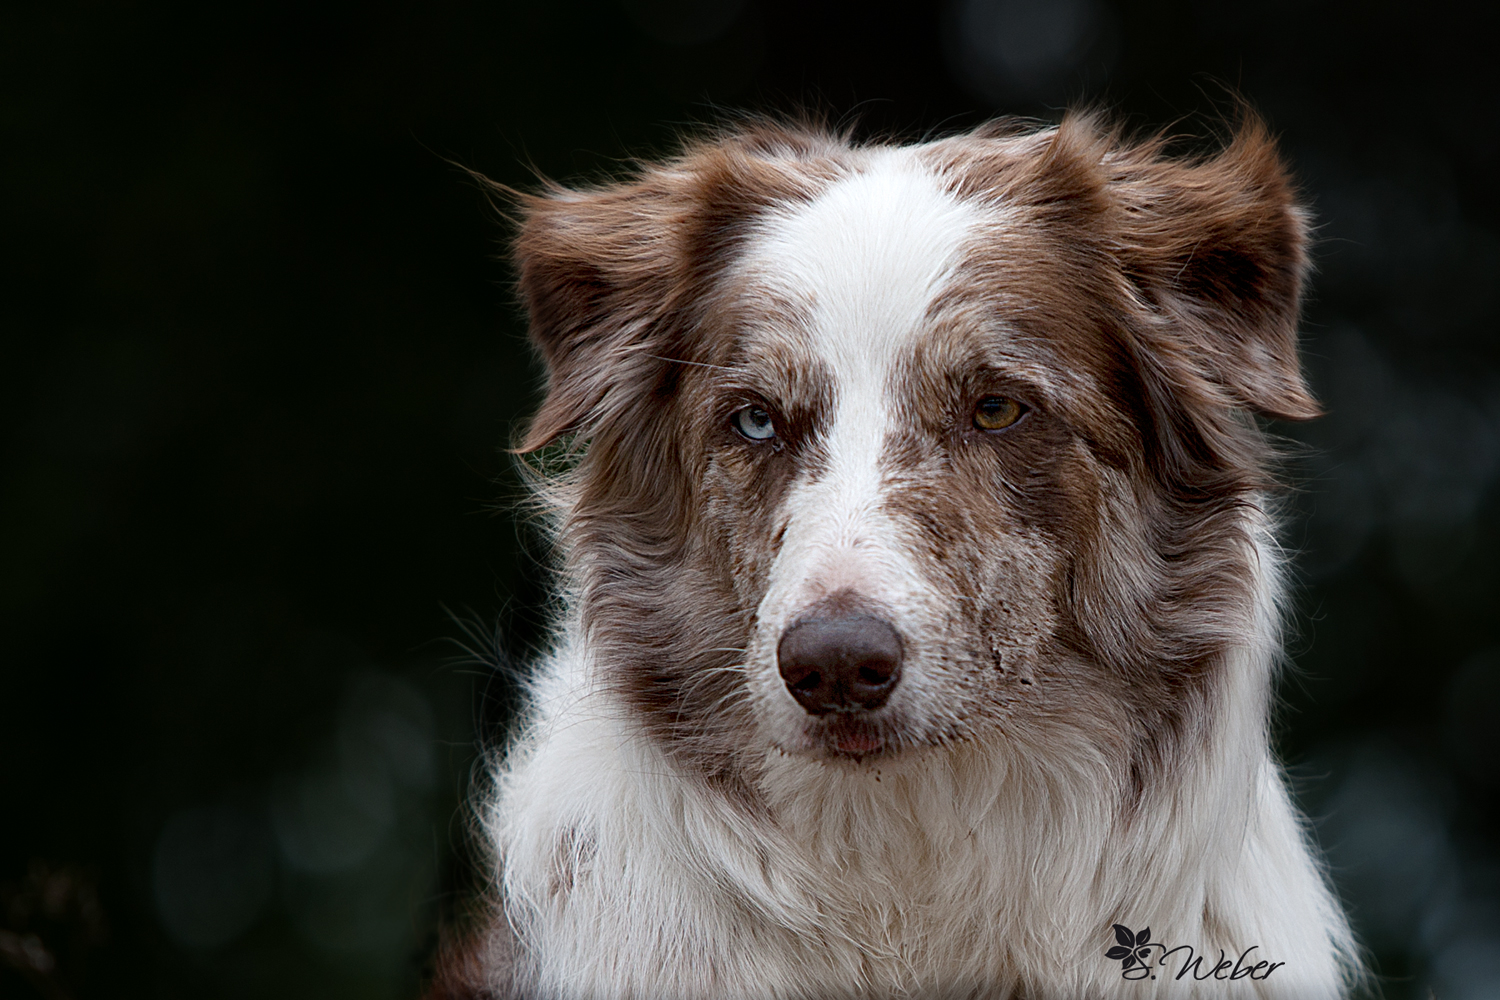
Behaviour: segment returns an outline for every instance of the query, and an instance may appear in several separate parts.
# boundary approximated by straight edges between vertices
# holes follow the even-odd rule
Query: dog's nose
[[[900,679],[902,652],[900,637],[893,626],[879,617],[861,614],[803,620],[785,631],[778,645],[779,671],[793,697],[813,715],[875,709],[884,704]]]

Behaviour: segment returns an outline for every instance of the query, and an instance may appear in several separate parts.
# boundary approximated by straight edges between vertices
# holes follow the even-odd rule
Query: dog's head
[[[1125,142],[1086,115],[1042,131],[1003,125],[918,146],[856,145],[820,130],[760,124],[704,143],[623,183],[587,190],[555,189],[527,199],[516,253],[534,340],[548,365],[548,395],[521,449],[576,448],[563,511],[563,540],[596,670],[671,753],[711,776],[728,777],[768,751],[854,761],[966,740],[1045,741],[1067,728],[1142,766],[1181,737],[1228,647],[1254,633],[1254,508],[1266,482],[1267,446],[1253,414],[1296,419],[1315,415],[1296,358],[1296,319],[1305,263],[1305,226],[1272,141],[1253,119],[1214,157],[1170,158],[1159,140]]]

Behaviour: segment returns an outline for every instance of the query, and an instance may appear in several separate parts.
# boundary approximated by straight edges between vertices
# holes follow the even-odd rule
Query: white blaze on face
[[[882,508],[881,455],[891,435],[903,433],[895,421],[894,379],[897,365],[924,330],[930,305],[947,283],[978,220],[976,209],[949,195],[908,149],[873,152],[860,171],[834,183],[813,201],[770,216],[748,247],[743,265],[753,281],[802,306],[812,329],[777,332],[820,358],[833,378],[834,413],[831,426],[821,429],[828,466],[796,483],[786,499],[790,520],[760,612],[761,641],[773,649],[778,634],[818,600],[848,590],[891,612],[898,631],[907,632],[902,619],[921,612],[920,582],[913,561]]]

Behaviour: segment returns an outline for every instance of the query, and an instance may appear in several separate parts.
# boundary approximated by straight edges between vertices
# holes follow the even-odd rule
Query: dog
[[[1319,413],[1300,372],[1296,328],[1308,262],[1308,220],[1267,127],[1247,111],[1213,153],[1180,156],[1165,136],[1131,138],[1098,114],[1072,113],[1053,127],[1007,121],[919,144],[860,143],[824,127],[760,121],[727,128],[617,183],[519,196],[515,259],[532,338],[547,368],[546,396],[518,450],[541,457],[543,502],[554,517],[563,594],[554,643],[529,682],[527,708],[479,810],[494,891],[485,929],[447,962],[432,995],[517,998],[1340,997],[1359,980],[1358,951],[1268,744],[1286,582],[1274,515],[1276,455],[1260,419],[1303,420]]]

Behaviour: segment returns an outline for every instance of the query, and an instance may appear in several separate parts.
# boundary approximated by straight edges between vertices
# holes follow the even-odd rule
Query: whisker
[[[735,370],[729,367],[685,360],[669,358],[652,354],[645,355],[652,359],[664,362],[698,367],[702,367],[707,369],[730,372]]]

